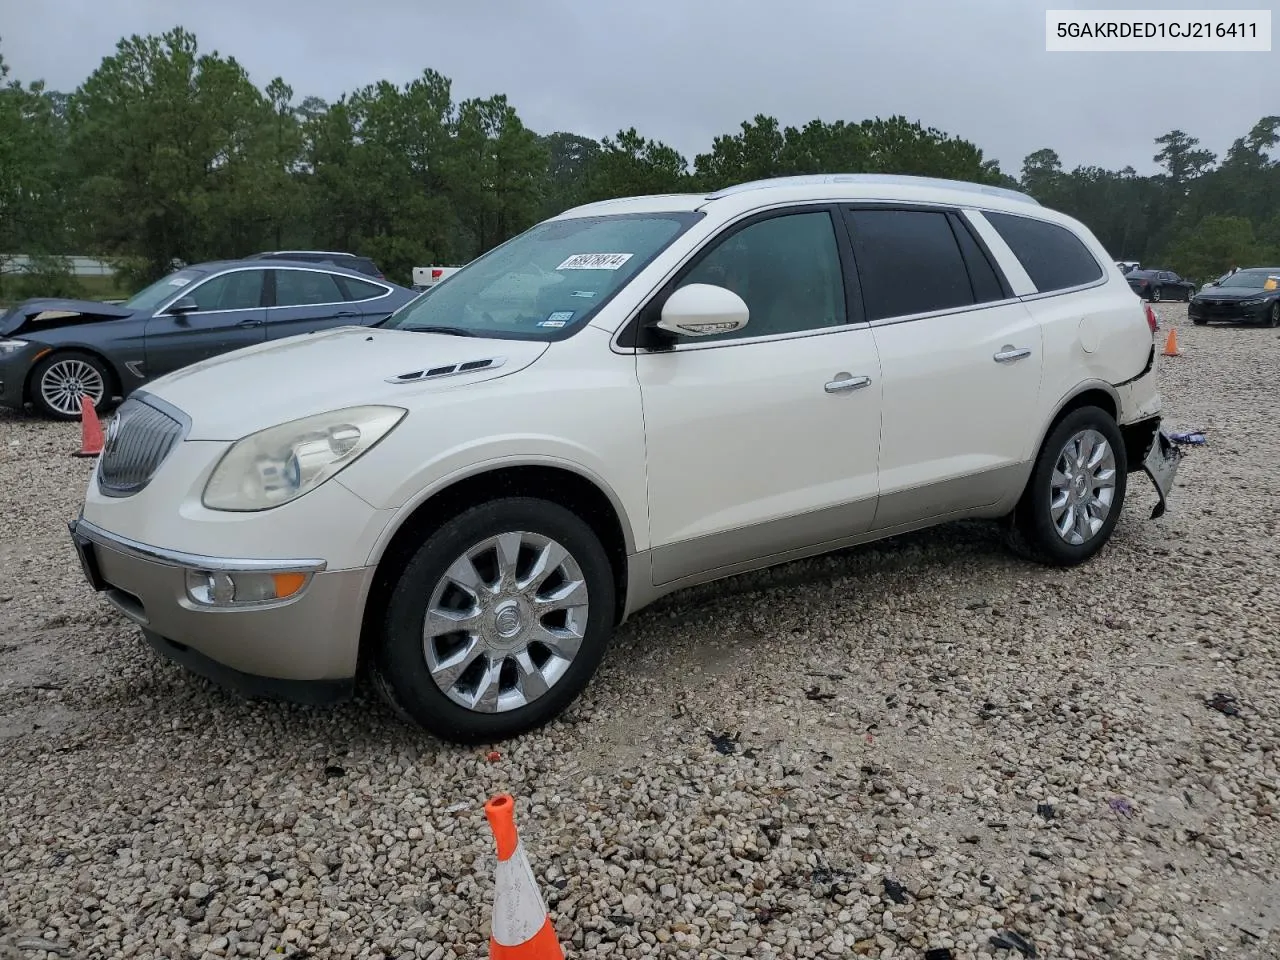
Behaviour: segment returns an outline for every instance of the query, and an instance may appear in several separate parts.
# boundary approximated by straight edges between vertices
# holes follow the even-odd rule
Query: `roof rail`
[[[867,173],[821,174],[785,176],[747,182],[730,186],[708,194],[707,199],[711,200],[749,191],[774,187],[836,184],[842,183],[876,185],[933,187],[988,195],[1038,205],[1038,201],[1027,193],[1006,188],[965,181],[911,175]]]

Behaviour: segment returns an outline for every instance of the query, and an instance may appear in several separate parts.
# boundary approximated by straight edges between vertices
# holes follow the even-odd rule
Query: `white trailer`
[[[412,271],[412,285],[415,290],[424,290],[434,286],[456,272],[460,267],[430,266],[426,267],[414,267]]]

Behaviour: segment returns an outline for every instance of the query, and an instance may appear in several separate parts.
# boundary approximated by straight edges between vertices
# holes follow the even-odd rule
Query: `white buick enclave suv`
[[[117,410],[72,535],[87,578],[168,657],[239,692],[319,702],[348,695],[363,667],[402,714],[441,737],[461,742],[494,741],[540,725],[563,710],[588,684],[618,623],[674,589],[961,518],[998,519],[1028,556],[1059,566],[1087,561],[1111,536],[1133,472],[1145,470],[1160,497],[1152,517],[1162,514],[1179,458],[1161,429],[1153,317],[1087,228],[1015,191],[898,175],[819,175],[750,183],[708,194],[641,197],[594,203],[547,220],[478,259],[377,326],[335,329],[246,348],[156,379]]]

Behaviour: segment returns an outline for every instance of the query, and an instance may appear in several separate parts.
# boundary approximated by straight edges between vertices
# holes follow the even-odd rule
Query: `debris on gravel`
[[[1176,326],[1183,355],[1161,359],[1168,429],[1203,431],[1213,442],[1188,447],[1167,516],[1148,521],[1155,496],[1139,474],[1112,543],[1094,562],[1069,571],[1037,567],[1008,555],[988,526],[963,523],[711,585],[669,598],[623,627],[599,676],[567,715],[533,735],[481,750],[444,746],[406,727],[367,693],[336,709],[241,701],[154,657],[129,623],[87,590],[66,535],[93,462],[74,459],[78,426],[0,413],[0,948],[0,958],[479,958],[487,956],[494,859],[481,805],[492,793],[512,792],[522,838],[568,956],[698,958],[1258,958],[1280,954],[1280,590],[1280,514],[1274,470],[1280,460],[1279,345],[1273,330],[1187,325],[1184,306],[1159,305],[1164,330]]]

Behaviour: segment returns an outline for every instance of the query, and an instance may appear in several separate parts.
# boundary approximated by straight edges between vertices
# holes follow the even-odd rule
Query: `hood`
[[[1277,291],[1269,291],[1260,286],[1258,287],[1208,287],[1201,290],[1197,295],[1196,299],[1209,300],[1235,301],[1260,298],[1274,294]]]
[[[188,366],[149,383],[142,389],[184,411],[193,423],[188,439],[231,441],[280,423],[347,406],[378,403],[410,404],[423,394],[508,375],[530,365],[549,348],[546,342],[490,339],[361,327],[341,327],[252,346]]]
[[[32,332],[60,327],[127,318],[135,312],[120,305],[87,300],[45,298],[25,300],[0,316],[0,336],[9,336],[23,331]],[[55,313],[53,317],[37,320],[42,313]]]

